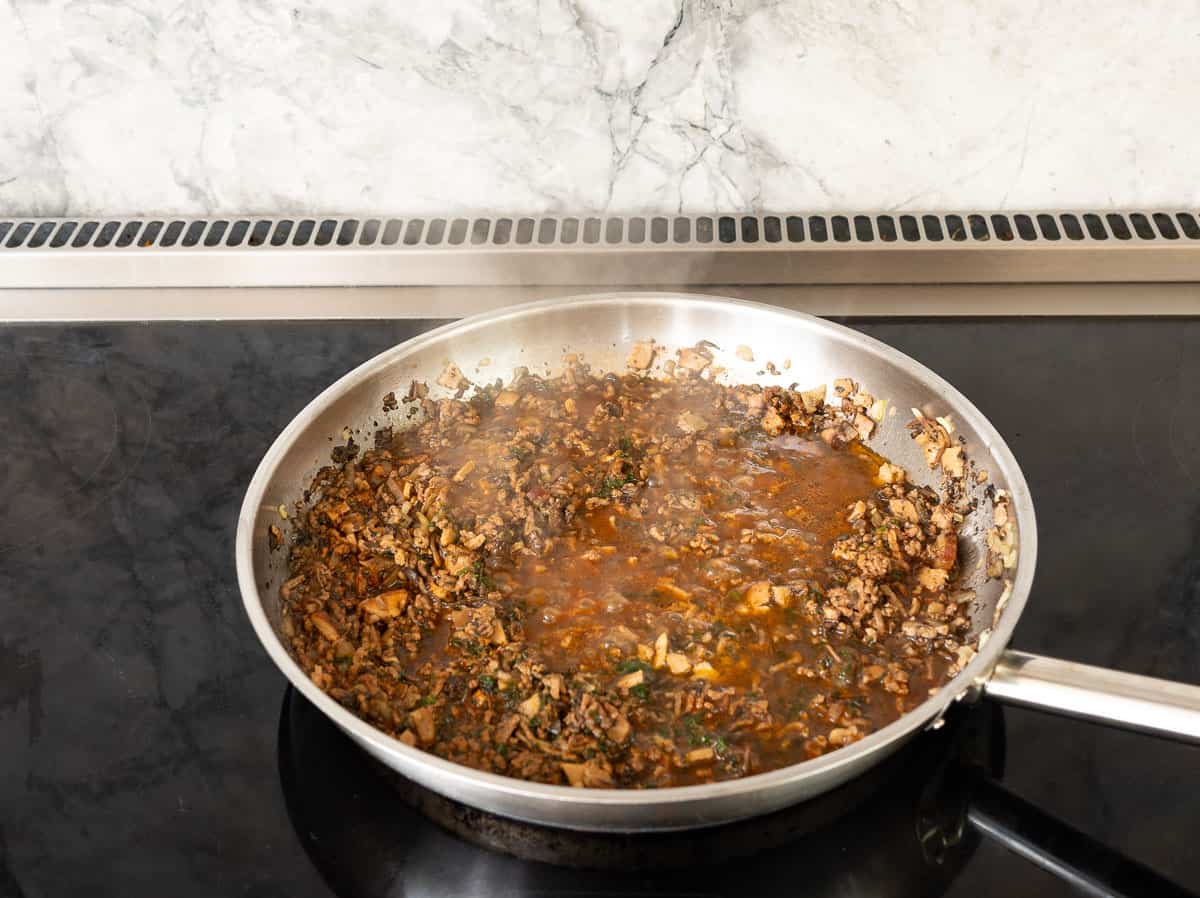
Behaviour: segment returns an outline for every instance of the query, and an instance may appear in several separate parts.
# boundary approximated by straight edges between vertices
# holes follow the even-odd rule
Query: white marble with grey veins
[[[1179,0],[1134,3],[899,0],[866,3],[615,0],[291,0],[0,0],[0,214],[21,215],[271,212],[392,213],[775,210],[1157,206],[1196,207],[1200,196],[1200,6]]]

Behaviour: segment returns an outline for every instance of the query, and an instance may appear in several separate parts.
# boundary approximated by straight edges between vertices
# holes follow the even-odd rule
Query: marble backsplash
[[[1195,206],[1200,199],[1200,89],[1195,75],[1200,15],[1192,3],[887,2],[646,2],[454,0],[397,3],[315,0],[0,0],[0,214],[397,213],[777,210]]]

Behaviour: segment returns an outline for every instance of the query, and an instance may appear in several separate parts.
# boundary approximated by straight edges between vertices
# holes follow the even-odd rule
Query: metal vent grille
[[[996,244],[1200,241],[1200,216],[1190,211],[1131,212],[819,214],[593,217],[361,218],[336,217],[290,218],[119,219],[0,219],[0,251],[173,249],[178,250],[312,248],[441,249],[499,247],[514,249],[699,246],[704,247],[739,246],[774,247],[938,244],[942,246]]]
[[[738,214],[637,216],[311,217],[262,217],[83,219],[0,219],[0,288],[222,287],[543,285],[626,286],[1088,282],[1200,282],[1200,216],[1191,210],[1146,212],[1010,212]]]

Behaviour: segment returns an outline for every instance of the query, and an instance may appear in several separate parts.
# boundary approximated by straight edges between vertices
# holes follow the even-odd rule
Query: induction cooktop
[[[1195,853],[1197,748],[1018,709],[967,708],[882,768],[813,804],[721,830],[670,836],[598,839],[522,826],[453,805],[379,769],[293,692],[261,651],[244,617],[233,571],[233,531],[243,491],[268,444],[303,404],[346,369],[440,322],[430,319],[22,324],[0,329],[0,488],[0,790],[0,895],[565,895],[884,894],[988,895],[1167,894],[1200,890],[1200,857]],[[1001,431],[1023,466],[1037,505],[1042,543],[1034,592],[1014,638],[1014,647],[1195,684],[1200,681],[1200,325],[1196,318],[1030,317],[921,318],[876,316],[845,321],[931,366],[970,397]]]

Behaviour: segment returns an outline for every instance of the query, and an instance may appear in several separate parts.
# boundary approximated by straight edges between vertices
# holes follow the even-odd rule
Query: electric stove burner
[[[312,860],[339,895],[429,894],[446,896],[556,894],[579,889],[580,868],[587,869],[588,895],[653,894],[712,896],[782,893],[800,888],[815,894],[941,894],[975,847],[978,839],[966,824],[966,777],[1000,774],[1003,752],[1003,720],[995,705],[964,709],[938,731],[928,732],[860,778],[812,801],[765,816],[703,830],[637,835],[585,833],[555,829],[497,817],[444,798],[387,769],[365,753],[292,688],[286,690],[278,738],[281,776],[291,822]]]

